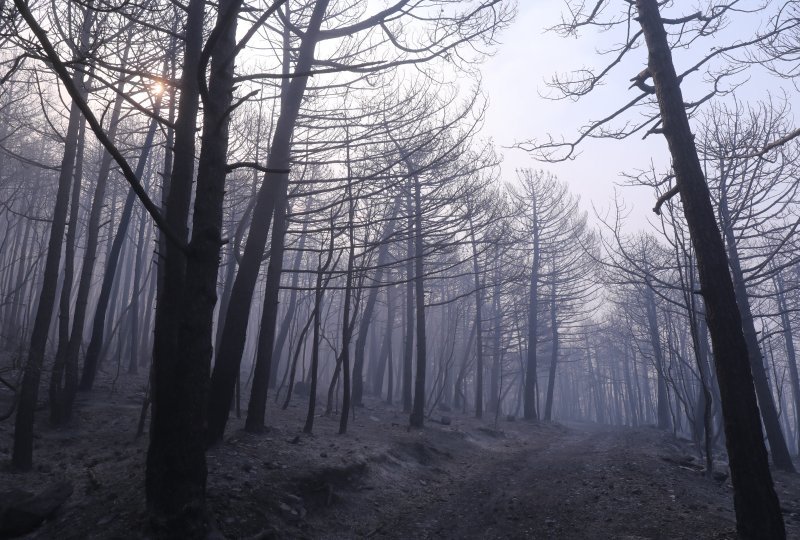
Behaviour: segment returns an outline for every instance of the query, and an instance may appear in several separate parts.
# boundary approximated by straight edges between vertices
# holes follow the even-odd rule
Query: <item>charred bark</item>
[[[657,0],[636,0],[639,19],[648,49],[648,72],[653,81],[661,115],[662,127],[672,158],[676,181],[697,259],[701,289],[705,303],[721,397],[734,495],[738,533],[744,538],[785,538],[785,530],[779,502],[773,484],[762,436],[762,428],[750,369],[748,352],[724,246],[716,220],[689,123],[667,36]]]

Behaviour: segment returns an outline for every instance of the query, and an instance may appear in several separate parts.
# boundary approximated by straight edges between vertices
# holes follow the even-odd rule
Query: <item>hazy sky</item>
[[[608,58],[598,56],[596,49],[604,44],[612,43],[615,32],[601,36],[589,33],[579,38],[565,38],[544,30],[559,22],[564,3],[559,0],[520,0],[518,16],[513,25],[500,36],[501,44],[495,56],[483,65],[483,87],[491,100],[484,130],[501,147],[512,146],[514,142],[534,138],[545,139],[548,133],[556,137],[574,138],[578,127],[589,120],[603,117],[634,97],[638,91],[628,89],[630,79],[646,65],[646,52],[643,47],[630,52],[626,63],[617,67],[608,79],[606,85],[580,102],[547,100],[539,95],[548,91],[545,82],[555,74],[589,66],[603,66]],[[624,198],[631,213],[628,222],[629,229],[645,228],[647,219],[653,217],[652,209],[656,196],[649,188],[620,187],[620,172],[648,169],[652,160],[658,170],[664,170],[669,162],[666,143],[661,135],[653,135],[643,142],[639,135],[624,141],[589,140],[581,147],[581,155],[571,162],[555,164],[539,163],[521,150],[504,149],[503,178],[512,181],[516,167],[545,168],[568,182],[573,192],[580,195],[586,208],[608,209],[615,190]],[[699,97],[706,90],[685,84],[684,93],[687,100]],[[675,60],[677,66],[688,65],[690,52],[676,51]],[[729,32],[753,32],[755,19],[751,18],[747,29],[732,26]],[[762,82],[775,85],[761,74]],[[701,41],[699,45],[704,49],[710,44]]]

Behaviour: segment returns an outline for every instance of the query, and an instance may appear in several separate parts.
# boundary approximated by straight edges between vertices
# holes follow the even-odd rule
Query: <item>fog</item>
[[[798,536],[796,459],[800,449],[800,386],[794,340],[800,294],[798,255],[798,134],[795,116],[799,3],[703,2],[693,8],[654,0],[537,3],[508,0],[278,0],[249,4],[239,0],[135,3],[13,0],[0,10],[0,538],[787,538]]]

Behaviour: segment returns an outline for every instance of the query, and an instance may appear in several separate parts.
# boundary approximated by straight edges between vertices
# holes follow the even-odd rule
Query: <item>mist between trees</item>
[[[730,467],[738,534],[743,538],[785,538],[784,521],[768,465],[791,472],[800,447],[800,385],[794,341],[800,303],[797,131],[789,94],[748,102],[733,94],[752,77],[797,82],[799,3],[701,2],[696,13],[677,2],[607,0],[567,3],[562,24],[550,30],[572,37],[603,31],[618,45],[566,68],[551,81],[550,98],[580,100],[610,79],[630,81],[630,89],[574,133],[542,134],[531,124],[531,139],[500,149],[481,131],[490,98],[481,91],[481,61],[498,49],[518,6],[511,0],[319,0],[146,2],[13,0],[1,4],[0,143],[0,419],[14,427],[9,459],[17,471],[35,467],[35,431],[75,425],[83,394],[102,401],[96,378],[111,379],[112,389],[145,386],[134,421],[147,443],[145,486],[148,535],[166,538],[198,538],[208,534],[206,451],[223,443],[233,416],[255,435],[269,429],[268,402],[287,408],[299,398],[306,412],[302,432],[312,434],[321,415],[337,417],[339,434],[352,433],[351,419],[379,400],[401,412],[412,430],[460,413],[494,426],[517,419],[534,423],[576,421],[636,427],[650,425],[693,441],[709,480],[721,451]],[[597,212],[548,164],[574,158],[592,138],[666,137],[672,165],[666,170],[624,171],[621,183],[651,187],[654,212],[649,229],[632,233],[625,225],[624,187],[610,212]],[[516,171],[502,169],[502,155],[525,151],[540,162]],[[726,41],[731,23],[752,32]]]

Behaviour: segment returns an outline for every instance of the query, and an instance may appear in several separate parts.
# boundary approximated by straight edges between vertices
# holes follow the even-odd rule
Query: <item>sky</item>
[[[556,138],[574,139],[578,128],[589,120],[603,117],[634,97],[637,91],[628,89],[629,79],[646,66],[646,53],[643,47],[630,52],[627,61],[612,72],[605,86],[578,102],[548,100],[541,95],[549,90],[545,83],[555,74],[589,66],[604,66],[607,58],[597,55],[597,48],[614,42],[612,33],[601,36],[591,33],[575,38],[565,38],[545,29],[559,23],[564,2],[555,0],[519,0],[517,17],[513,24],[500,35],[501,44],[494,55],[482,67],[482,87],[490,99],[483,134],[492,138],[503,154],[503,179],[513,181],[516,168],[529,167],[548,170],[569,184],[572,191],[580,196],[585,209],[592,213],[593,206],[600,214],[607,213],[616,194],[624,199],[628,215],[624,228],[631,232],[648,227],[647,221],[656,218],[652,211],[656,196],[650,188],[625,186],[619,173],[650,169],[652,163],[658,172],[666,170],[670,161],[666,143],[662,135],[653,135],[644,140],[639,135],[625,140],[587,140],[580,149],[580,155],[572,161],[554,164],[539,163],[524,151],[510,148],[516,142],[534,138],[542,140],[549,134]],[[764,75],[755,74],[754,89],[737,92],[752,98],[761,97],[763,84],[771,84]],[[678,70],[691,60],[691,52],[679,50],[674,54]],[[699,84],[693,86],[686,84],[684,89],[685,99],[697,97],[704,91]],[[727,32],[743,32],[736,21]],[[709,44],[700,42],[703,49]]]

